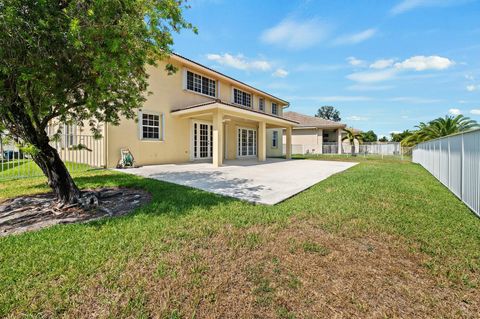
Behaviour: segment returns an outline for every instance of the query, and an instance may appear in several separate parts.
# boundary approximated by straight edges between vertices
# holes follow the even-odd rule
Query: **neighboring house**
[[[293,120],[283,117],[283,109],[289,106],[288,102],[179,55],[172,54],[168,60],[160,61],[156,67],[148,67],[149,78],[148,97],[142,108],[138,110],[138,121],[122,119],[118,126],[107,124],[104,130],[105,148],[104,152],[106,167],[115,167],[120,159],[120,149],[128,147],[134,156],[137,165],[172,163],[180,163],[199,160],[209,160],[216,166],[222,165],[224,159],[234,159],[255,158],[264,162],[267,156],[275,156],[282,155],[282,130],[286,132],[285,140],[290,141],[292,129],[297,123]],[[169,76],[165,70],[166,63],[172,63],[178,70],[175,74]],[[291,149],[287,142],[286,157],[290,159]]]
[[[310,153],[316,154],[329,153],[343,153],[348,147],[348,153],[350,149],[348,141],[342,141],[342,137],[345,135],[344,130],[346,128],[346,124],[323,119],[318,117],[310,116],[295,112],[284,112],[284,118],[300,123],[295,127],[293,128],[292,139],[292,143],[293,153],[305,154]],[[283,138],[283,143],[286,143],[286,137]],[[343,147],[338,147],[340,145]]]

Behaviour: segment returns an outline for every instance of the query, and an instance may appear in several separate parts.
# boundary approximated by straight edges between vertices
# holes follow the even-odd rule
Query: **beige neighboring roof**
[[[295,127],[296,129],[309,128],[323,128],[332,129],[345,128],[346,124],[341,123],[323,119],[318,117],[310,116],[295,112],[284,112],[282,117],[299,123],[299,125]]]

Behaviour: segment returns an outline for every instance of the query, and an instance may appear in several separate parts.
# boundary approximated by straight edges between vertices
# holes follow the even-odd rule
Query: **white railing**
[[[480,130],[475,130],[429,141],[418,144],[413,150],[413,154],[412,161],[421,165],[435,177],[459,198],[480,217]]]
[[[67,135],[62,135],[62,137],[56,140],[52,140],[50,143],[57,151],[70,172],[86,171],[92,169],[105,167],[104,142],[103,138],[98,139],[90,135],[82,135],[71,134]],[[0,155],[0,180],[42,176],[43,174],[39,167],[35,164],[30,155],[23,152],[16,143],[11,142],[5,145],[1,144]]]

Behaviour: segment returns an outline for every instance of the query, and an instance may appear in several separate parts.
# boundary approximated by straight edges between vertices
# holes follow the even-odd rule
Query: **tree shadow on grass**
[[[117,217],[114,219],[121,219],[130,218],[136,214],[161,215],[169,214],[172,217],[180,217],[199,209],[207,210],[217,206],[240,201],[233,198],[215,194],[189,187],[167,182],[125,174],[98,174],[93,176],[75,178],[75,181],[80,188],[113,187],[115,186],[144,189],[152,195],[152,199],[150,203],[142,206],[131,213],[121,217]],[[91,225],[99,226],[112,220],[110,217],[89,223]]]

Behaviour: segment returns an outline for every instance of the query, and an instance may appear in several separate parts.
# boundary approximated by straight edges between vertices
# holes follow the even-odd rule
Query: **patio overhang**
[[[220,110],[226,115],[237,116],[249,120],[260,122],[265,122],[270,127],[277,127],[281,128],[294,127],[299,123],[284,118],[263,112],[254,110],[228,103],[218,100],[189,106],[180,109],[176,109],[171,111],[172,116],[183,118],[188,118],[211,115]]]
[[[292,128],[299,123],[278,116],[228,103],[218,100],[214,100],[203,103],[172,110],[171,115],[180,119],[189,119],[194,121],[206,121],[212,125],[211,130],[211,134],[205,133],[212,136],[212,141],[207,145],[212,145],[211,149],[212,151],[212,162],[216,168],[222,165],[225,154],[225,135],[226,127],[233,127],[226,124],[232,121],[237,124],[240,121],[254,127],[256,132],[248,133],[249,138],[244,140],[246,144],[246,148],[238,141],[243,134],[239,138],[235,140],[242,149],[248,149],[247,154],[241,154],[246,155],[258,156],[258,161],[265,161],[267,148],[267,129],[285,129],[286,133],[286,157],[291,158],[291,144]],[[198,132],[195,128],[193,132]],[[240,130],[246,130],[241,127]],[[227,144],[232,146],[232,143]],[[258,152],[252,150],[258,150]]]

